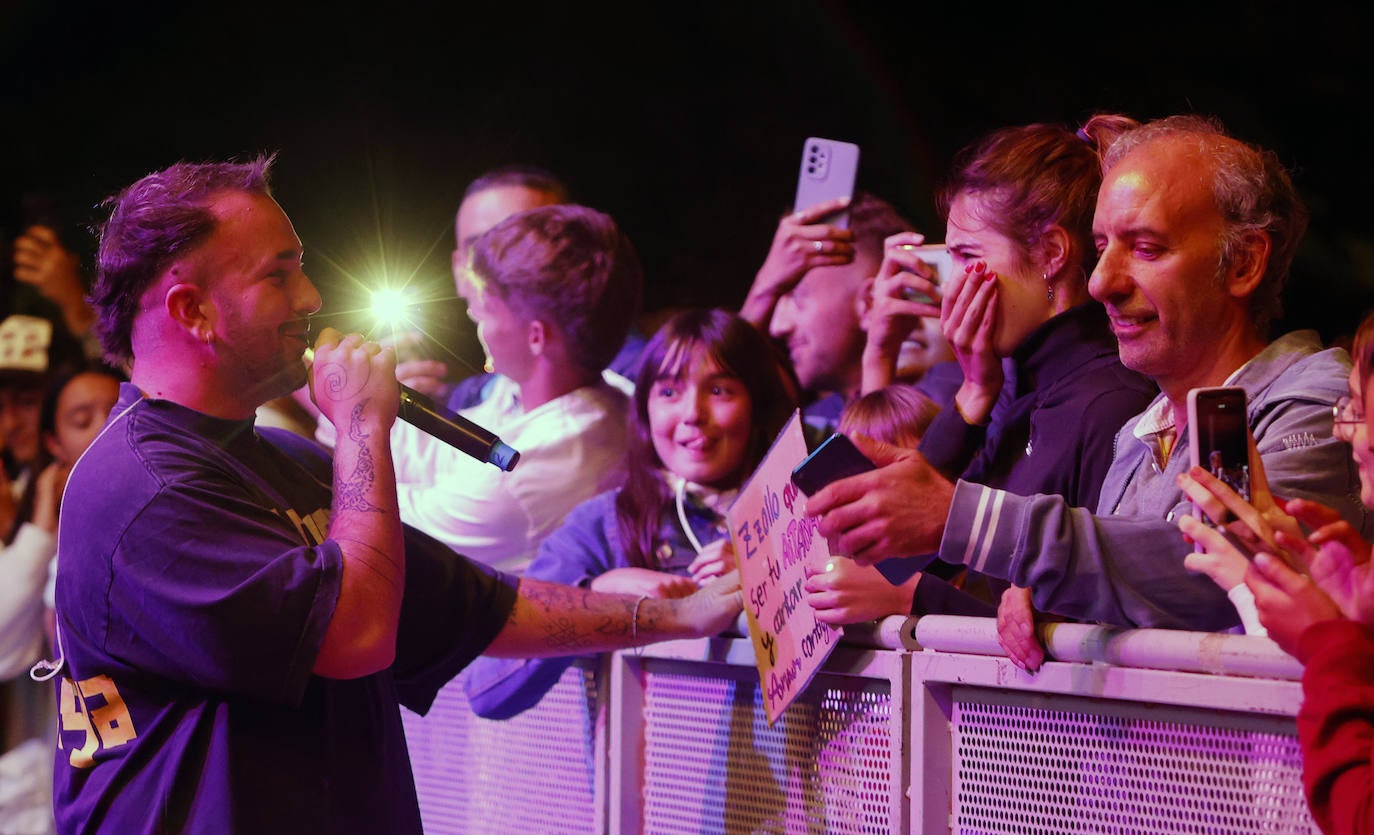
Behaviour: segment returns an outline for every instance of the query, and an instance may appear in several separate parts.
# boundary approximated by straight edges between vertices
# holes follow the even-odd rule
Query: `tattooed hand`
[[[314,359],[310,377],[313,400],[322,412],[335,426],[341,437],[361,432],[388,431],[396,417],[399,401],[399,390],[396,382],[394,352],[356,334],[344,335],[332,328],[325,328],[316,341]]]

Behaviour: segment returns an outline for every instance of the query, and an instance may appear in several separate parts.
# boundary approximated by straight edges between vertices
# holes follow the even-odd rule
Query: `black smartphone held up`
[[[835,198],[853,196],[859,158],[859,147],[853,143],[810,136],[804,143],[793,210],[798,211]],[[849,212],[848,208],[819,220],[841,228],[848,228]]]
[[[833,481],[876,469],[875,465],[844,434],[836,433],[828,438],[802,461],[792,472],[791,481],[806,495],[811,496]]]
[[[1238,387],[1207,387],[1190,390],[1188,397],[1188,416],[1191,463],[1206,469],[1248,501],[1251,495],[1248,455],[1248,439],[1249,435],[1245,391]]]

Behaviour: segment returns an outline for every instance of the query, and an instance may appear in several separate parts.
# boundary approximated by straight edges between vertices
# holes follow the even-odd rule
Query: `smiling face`
[[[900,346],[895,370],[896,380],[916,382],[932,367],[938,363],[953,359],[953,354],[942,332],[939,319],[935,317],[922,317],[920,326],[908,334]]]
[[[839,392],[848,397],[859,388],[861,374],[861,360],[866,337],[860,322],[860,295],[867,279],[876,274],[881,261],[865,248],[856,249],[854,261],[846,265],[811,268],[792,290],[780,298],[769,328],[771,336],[785,342],[796,375],[803,388],[812,392]]]
[[[1223,377],[1237,366],[1222,348],[1239,340],[1250,328],[1244,301],[1231,297],[1222,281],[1221,246],[1225,224],[1210,191],[1209,164],[1190,143],[1166,139],[1144,145],[1129,154],[1109,172],[1099,194],[1092,230],[1100,258],[1088,284],[1091,296],[1104,304],[1119,345],[1120,358],[1126,367],[1150,376],[1171,397]]]
[[[273,199],[261,194],[233,191],[217,195],[209,205],[218,223],[212,236],[190,256],[209,302],[205,310],[217,364],[223,381],[251,413],[259,404],[294,391],[307,380],[303,354],[308,344],[306,317],[320,309],[321,297],[302,269],[302,245],[285,213]]]
[[[666,469],[692,482],[722,488],[736,487],[746,474],[742,470],[748,452],[752,429],[753,412],[751,399],[742,381],[724,370],[698,346],[686,357],[675,357],[670,352],[661,374],[655,379],[647,400],[648,421],[653,448]]]
[[[955,269],[961,271],[980,261],[986,263],[988,271],[997,274],[998,308],[994,345],[998,356],[1009,356],[1037,328],[1055,314],[1048,294],[1046,277],[1031,263],[1018,243],[995,229],[983,219],[987,210],[983,199],[977,193],[961,192],[951,202],[947,219],[946,242]]]

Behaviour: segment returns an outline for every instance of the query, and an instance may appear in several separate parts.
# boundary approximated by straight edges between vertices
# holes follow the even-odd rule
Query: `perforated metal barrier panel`
[[[894,772],[900,729],[894,722],[890,685],[887,681],[822,675],[769,728],[756,677],[735,679],[657,671],[650,665],[644,684],[643,831],[654,833],[887,833],[894,830]]]
[[[994,691],[981,688],[954,687],[952,717],[954,788],[953,829],[961,833],[1237,833],[1313,832],[1301,785],[1301,756],[1292,719],[1189,708]]]
[[[461,679],[445,688],[429,717],[404,716],[424,824],[429,835],[448,833],[1015,833],[1021,835],[1072,833],[1315,833],[1301,788],[1301,756],[1293,719],[1301,700],[1300,667],[1263,639],[1208,635],[1166,635],[1167,657],[1138,650],[1158,637],[1140,631],[1055,633],[1062,658],[1029,675],[996,654],[995,623],[970,626],[951,618],[945,627],[951,648],[928,642],[922,651],[838,647],[820,674],[771,728],[766,721],[750,640],[732,639],[672,642],[609,656],[599,681],[583,668],[572,668],[536,708],[510,721],[476,720],[464,699]],[[1131,665],[1095,660],[1134,653]],[[1227,666],[1227,674],[1197,667]],[[1082,657],[1065,661],[1070,646]]]
[[[593,674],[572,666],[537,706],[509,720],[483,720],[473,714],[464,695],[461,676],[443,689],[430,712],[424,718],[403,710],[403,717],[426,835],[450,833],[593,833],[598,831],[596,769],[602,767],[595,748],[598,695]]]

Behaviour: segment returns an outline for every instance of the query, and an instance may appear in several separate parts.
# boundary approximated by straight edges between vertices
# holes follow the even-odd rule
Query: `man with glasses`
[[[1336,509],[1359,528],[1366,527],[1349,450],[1331,437],[1331,407],[1344,392],[1350,362],[1344,349],[1323,349],[1313,331],[1294,332],[1271,341],[1267,331],[1308,217],[1286,172],[1270,153],[1227,136],[1217,124],[1196,117],[1173,117],[1128,132],[1107,152],[1093,226],[1100,257],[1089,283],[1090,294],[1106,307],[1124,365],[1156,380],[1162,396],[1118,432],[1115,454],[1096,509],[1074,508],[1056,496],[1020,496],[974,484],[942,480],[916,453],[870,448],[879,471],[838,481],[808,500],[808,512],[821,517],[820,530],[844,552],[865,563],[938,548],[940,558],[1030,588],[1030,594],[1013,589],[1003,599],[998,630],[1012,660],[1032,669],[1043,659],[1030,616],[1031,606],[1074,619],[1124,626],[1222,630],[1239,627],[1238,613],[1209,577],[1188,571],[1183,559],[1193,548],[1178,531],[1177,517],[1194,512],[1178,481],[1188,473],[1187,395],[1195,387],[1231,385],[1247,390],[1249,425],[1275,496],[1313,498]]]

